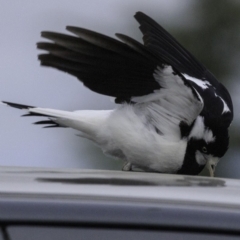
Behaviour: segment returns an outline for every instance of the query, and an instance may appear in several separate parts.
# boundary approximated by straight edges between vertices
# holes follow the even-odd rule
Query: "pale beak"
[[[215,169],[217,164],[219,160],[219,159],[215,157],[211,157],[213,158],[210,158],[207,162],[206,166],[209,172],[210,176],[210,177],[214,177]]]

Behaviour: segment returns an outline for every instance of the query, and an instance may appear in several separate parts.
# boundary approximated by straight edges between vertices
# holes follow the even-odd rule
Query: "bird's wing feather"
[[[160,61],[165,62],[173,67],[175,71],[182,75],[186,80],[199,94],[203,100],[204,104],[204,113],[210,117],[215,119],[213,122],[217,121],[219,126],[228,127],[233,119],[233,107],[230,95],[224,86],[220,83],[217,80],[206,67],[196,60],[196,58],[177,42],[175,38],[172,36],[163,28],[152,19],[143,13],[138,11],[135,16],[140,25],[140,29],[143,35],[144,46]]]
[[[191,124],[202,109],[203,103],[196,89],[189,83],[180,70],[186,65],[188,70],[184,72],[189,75],[192,68],[199,73],[206,69],[200,64],[187,52],[165,31],[160,32],[161,27],[155,23],[145,15],[137,13],[135,17],[141,24],[141,29],[144,33],[145,46],[130,37],[120,34],[116,34],[120,41],[86,29],[74,27],[67,27],[68,30],[76,35],[73,36],[51,32],[42,32],[42,36],[52,42],[42,42],[38,43],[38,48],[46,51],[49,53],[38,55],[42,65],[56,68],[71,74],[75,76],[89,88],[94,91],[106,95],[116,97],[116,102],[125,102],[140,103],[148,105],[150,110],[154,104],[156,111],[152,114],[156,120],[158,115],[165,116],[165,119],[173,118],[178,127],[180,122]],[[157,43],[153,46],[151,40],[153,34],[157,35],[153,39]],[[150,28],[152,35],[149,35],[147,29]],[[192,105],[193,109],[188,107],[187,104]],[[186,108],[186,112],[181,110]]]
[[[167,63],[175,69],[181,73],[194,77],[198,79],[202,79],[206,76],[207,69],[189,52],[172,36],[162,27],[152,19],[143,13],[138,11],[135,15],[136,20],[140,23],[140,29],[143,35],[144,46],[160,61]]]
[[[155,70],[158,64],[156,59],[142,46],[142,50],[138,51],[132,47],[117,40],[113,39],[92,31],[80,28],[68,27],[67,29],[78,35],[78,37],[50,32],[43,32],[42,36],[54,42],[44,42],[38,43],[38,48],[48,51],[49,53],[38,55],[42,65],[53,67],[71,74],[75,76],[86,85],[85,86],[98,93],[110,96],[116,97],[117,102],[127,101],[133,96],[140,96],[148,94],[159,88],[159,86],[153,77],[154,68]]]
[[[133,97],[132,100],[137,103],[136,105],[140,104],[141,111],[146,115],[151,126],[154,126],[157,131],[162,134],[169,139],[179,141],[183,137],[188,135],[194,121],[203,109],[203,102],[200,96],[196,90],[182,77],[176,74],[172,67],[167,65],[162,68],[160,66],[154,73],[154,77],[155,79],[161,87],[152,94],[140,97]]]

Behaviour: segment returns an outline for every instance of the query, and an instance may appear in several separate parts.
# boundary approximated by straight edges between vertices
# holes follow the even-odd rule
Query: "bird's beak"
[[[209,172],[210,176],[210,177],[214,177],[214,173],[215,173],[216,166],[219,160],[219,158],[215,157],[211,157],[207,162],[206,166]]]

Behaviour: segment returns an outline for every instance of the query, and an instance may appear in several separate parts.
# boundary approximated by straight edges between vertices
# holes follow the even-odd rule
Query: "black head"
[[[178,173],[184,174],[188,174],[192,175],[199,174],[203,169],[208,162],[214,169],[219,160],[226,152],[228,148],[229,142],[228,128],[220,126],[216,123],[212,126],[206,125],[205,120],[204,122],[204,117],[199,116],[194,123],[188,137],[188,141],[184,161],[182,167]]]
[[[206,150],[206,145],[204,141],[195,139],[194,140],[193,138],[188,141],[184,159],[182,167],[178,171],[177,173],[181,174],[192,175],[196,175],[200,173],[204,168],[206,164],[207,161],[203,158],[201,158],[201,151],[203,154]],[[200,155],[200,157],[198,157],[196,156]],[[201,161],[197,161],[199,160],[203,160]]]

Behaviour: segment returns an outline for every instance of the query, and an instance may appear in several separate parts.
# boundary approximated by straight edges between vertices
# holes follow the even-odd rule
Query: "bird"
[[[2,100],[2,104],[27,111],[23,116],[38,116],[46,119],[34,123],[48,127],[67,127],[77,130],[79,136],[90,140],[99,146],[105,155],[122,160],[123,164],[122,171],[138,171],[190,175],[197,175],[206,167],[213,178],[218,161],[227,151],[229,144],[229,135],[228,130],[233,119],[233,106],[230,94],[227,90],[202,63],[201,63],[158,23],[142,12],[137,12],[134,16],[139,25],[142,36],[142,43],[126,35],[117,33],[114,38],[81,27],[67,26],[68,35],[50,31],[44,31],[40,34],[45,40],[37,43],[37,47],[41,52],[38,57],[42,66],[54,68],[76,77],[84,86],[97,93],[108,96],[114,99],[116,106],[113,110],[89,110],[65,111],[20,104]]]

